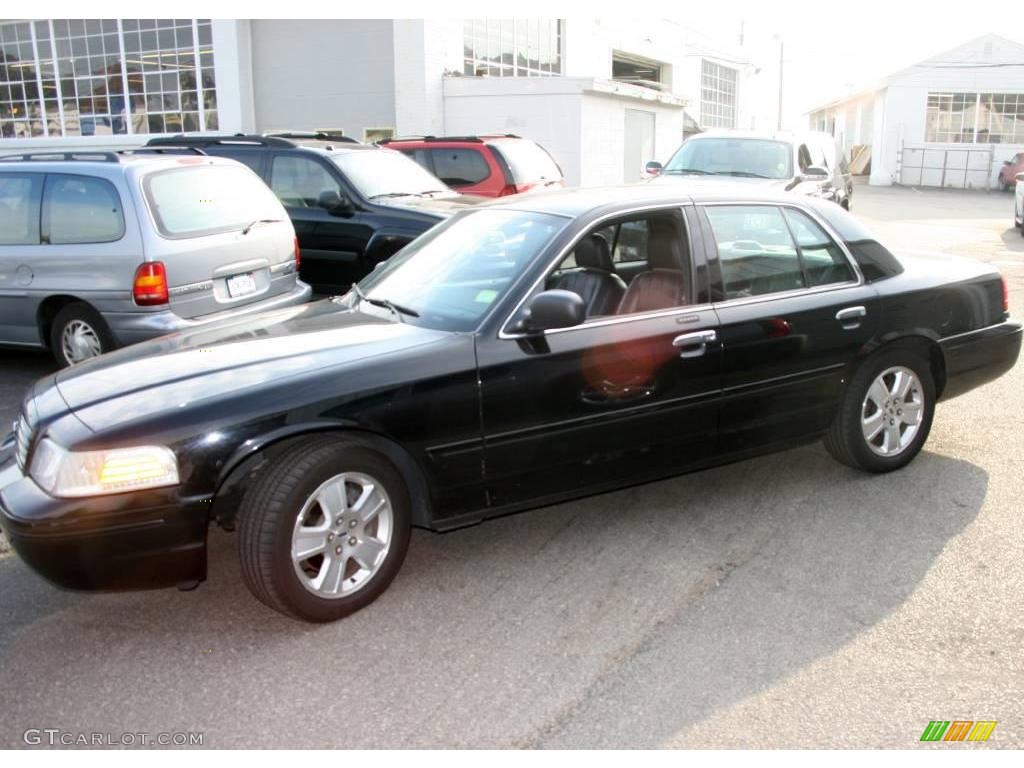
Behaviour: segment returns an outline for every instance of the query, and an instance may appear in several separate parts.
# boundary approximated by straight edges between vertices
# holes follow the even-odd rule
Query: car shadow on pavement
[[[1018,252],[1024,252],[1024,237],[1020,228],[1014,227],[1002,233],[1001,238],[1004,244],[1008,250]]]
[[[389,590],[374,604],[340,623],[316,626],[292,621],[266,608],[249,595],[242,583],[231,534],[211,533],[209,580],[195,592],[164,591],[107,595],[68,594],[50,587],[12,557],[0,561],[0,710],[6,714],[0,742],[14,743],[21,731],[57,710],[78,713],[75,728],[163,728],[187,724],[209,733],[209,746],[480,747],[657,747],[691,725],[792,675],[813,661],[829,656],[903,606],[948,543],[976,519],[987,493],[988,475],[975,464],[925,452],[903,471],[874,477],[837,465],[819,447],[806,448],[520,514],[444,535],[415,531],[406,564]],[[298,707],[291,692],[321,687],[324,680],[337,680],[329,697]]]

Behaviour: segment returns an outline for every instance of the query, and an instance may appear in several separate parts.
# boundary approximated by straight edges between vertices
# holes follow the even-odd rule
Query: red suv
[[[450,186],[465,194],[492,197],[506,196],[541,188],[566,186],[561,169],[548,152],[536,142],[510,134],[500,135],[460,136],[445,137],[431,136],[388,139],[378,143],[407,155]]]
[[[1003,167],[1000,169],[998,181],[1003,190],[1014,190],[1016,185],[1016,175],[1020,173],[1024,173],[1024,151],[1016,154],[1009,160],[1004,161]]]

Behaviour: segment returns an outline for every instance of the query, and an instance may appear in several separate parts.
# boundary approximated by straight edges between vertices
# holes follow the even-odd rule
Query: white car
[[[1022,236],[1024,236],[1024,173],[1016,174],[1014,223],[1016,227],[1020,228]]]

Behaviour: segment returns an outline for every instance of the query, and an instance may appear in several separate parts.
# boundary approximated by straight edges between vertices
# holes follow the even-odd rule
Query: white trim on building
[[[878,185],[898,184],[979,188],[993,188],[1003,162],[1024,149],[1024,45],[996,35],[985,35],[889,76],[879,85],[815,108],[808,113],[810,128],[834,134],[846,151],[861,144],[871,146],[871,183]]]

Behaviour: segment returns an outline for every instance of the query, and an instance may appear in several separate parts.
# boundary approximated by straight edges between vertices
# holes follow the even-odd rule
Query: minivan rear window
[[[143,185],[147,202],[161,234],[170,238],[194,237],[243,228],[249,223],[262,219],[286,220],[287,216],[277,199],[267,186],[247,168],[231,165],[190,165],[157,172],[146,177]]]
[[[511,171],[514,183],[518,184],[534,182],[544,180],[562,180],[562,174],[558,166],[548,152],[531,140],[511,139],[495,142],[491,145],[505,161]]]

